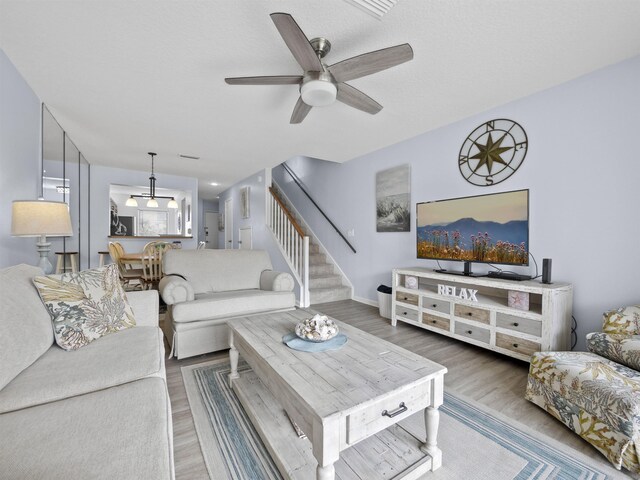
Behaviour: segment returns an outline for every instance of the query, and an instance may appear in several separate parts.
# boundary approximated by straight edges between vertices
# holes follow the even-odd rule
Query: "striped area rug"
[[[499,414],[445,391],[445,401],[442,407],[438,443],[443,452],[443,467],[425,476],[425,479],[442,480],[518,480],[537,479],[541,480],[562,479],[599,480],[630,478],[610,467],[594,450],[594,460],[521,425],[516,425]],[[235,395],[228,385],[229,362],[225,359],[181,368],[185,386],[203,456],[211,479],[253,480],[282,478],[270,456]],[[417,414],[402,421],[400,425],[407,431],[418,438],[424,438],[424,422],[421,414]],[[250,368],[242,362],[239,367],[240,374]]]

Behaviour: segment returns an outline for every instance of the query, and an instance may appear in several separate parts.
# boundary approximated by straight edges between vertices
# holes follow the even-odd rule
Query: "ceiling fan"
[[[359,55],[328,66],[322,60],[332,48],[330,42],[324,38],[308,39],[290,14],[284,13],[272,13],[270,16],[283,39],[296,60],[304,71],[303,75],[263,76],[225,78],[226,83],[233,85],[272,85],[295,84],[300,86],[300,96],[294,108],[290,121],[293,124],[301,123],[313,107],[330,105],[336,100],[355,108],[371,114],[376,114],[384,107],[362,92],[344,82],[378,72],[406,62],[413,58],[413,50],[409,44],[403,44]]]

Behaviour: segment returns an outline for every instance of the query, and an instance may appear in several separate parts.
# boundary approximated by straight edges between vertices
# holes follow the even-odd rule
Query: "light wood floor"
[[[449,372],[445,375],[445,389],[450,389],[491,408],[571,447],[606,465],[606,459],[588,444],[552,417],[523,398],[528,370],[527,363],[501,355],[399,322],[397,327],[390,327],[390,321],[379,316],[378,309],[350,300],[314,305],[314,309],[387,340],[447,367]],[[226,357],[228,352],[224,351],[178,361],[174,359],[166,361],[168,385],[173,411],[174,439],[176,480],[207,479],[207,474],[190,411],[180,369],[184,366]]]

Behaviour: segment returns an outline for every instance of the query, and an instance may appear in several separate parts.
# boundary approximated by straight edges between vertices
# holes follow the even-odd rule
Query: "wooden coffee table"
[[[228,322],[230,337],[231,384],[284,478],[325,480],[337,478],[348,479],[404,478],[412,479],[441,466],[442,454],[436,442],[439,419],[438,407],[443,403],[443,378],[447,368],[337,320],[340,331],[348,336],[348,343],[339,350],[317,353],[295,351],[282,343],[282,336],[293,331],[295,324],[317,313],[309,310],[296,310],[235,319]],[[407,433],[397,422],[423,409],[427,435],[425,443]],[[240,376],[238,372],[239,355],[247,362],[252,370]],[[287,414],[305,433],[309,441],[298,438]]]

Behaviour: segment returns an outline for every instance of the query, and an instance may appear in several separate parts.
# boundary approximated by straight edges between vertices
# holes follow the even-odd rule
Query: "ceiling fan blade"
[[[371,52],[370,52],[341,61],[329,67],[329,70],[335,78],[337,82],[343,82],[355,79],[381,71],[390,68],[408,61],[413,58],[413,50],[409,44],[403,44]]]
[[[296,76],[265,76],[243,77],[237,77],[225,78],[225,83],[232,85],[273,85],[296,84],[301,84],[303,77],[299,75]]]
[[[294,108],[290,121],[291,124],[298,124],[302,122],[310,111],[312,107],[303,102],[302,97],[300,97],[297,102]]]
[[[315,51],[306,36],[295,21],[291,15],[284,13],[271,13],[271,17],[280,34],[295,58],[305,72],[310,71],[323,71],[322,65]]]
[[[376,114],[384,107],[359,90],[345,83],[338,84],[337,100],[342,102],[352,107],[371,114]]]

